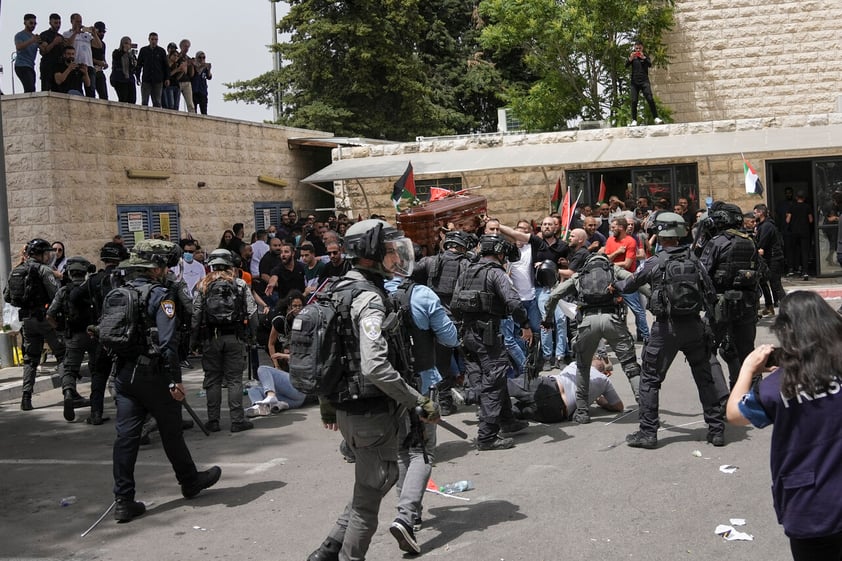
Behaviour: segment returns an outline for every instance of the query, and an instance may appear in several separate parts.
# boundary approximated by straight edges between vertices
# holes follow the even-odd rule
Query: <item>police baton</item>
[[[186,395],[180,402],[184,407],[188,413],[194,421],[206,436],[210,436],[210,433],[193,409],[186,400]],[[169,389],[172,390],[177,388],[176,383],[169,383]]]
[[[468,435],[463,431],[455,426],[439,417],[439,419],[434,422],[434,424],[441,427],[451,433],[463,439],[468,439]],[[419,418],[427,418],[422,408],[419,406],[415,408],[415,412]]]

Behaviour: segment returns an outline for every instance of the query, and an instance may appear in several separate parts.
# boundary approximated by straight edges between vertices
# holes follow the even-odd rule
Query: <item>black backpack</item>
[[[135,357],[139,354],[150,352],[151,345],[150,334],[151,322],[147,314],[147,307],[152,289],[157,285],[150,283],[137,288],[130,284],[111,290],[104,299],[99,324],[99,342],[108,351],[114,355],[127,358]]]
[[[701,265],[695,256],[689,249],[685,252],[671,253],[664,251],[659,254],[661,275],[661,282],[659,295],[661,308],[668,317],[677,317],[698,315],[704,308],[704,296],[701,286]]]
[[[323,291],[317,293],[293,320],[289,335],[289,346],[290,352],[289,367],[290,381],[295,388],[305,394],[328,396],[339,394],[346,390],[348,374],[359,373],[359,351],[351,323],[350,313],[352,300],[363,291],[368,283],[337,277],[329,280]]]
[[[243,290],[233,282],[219,277],[207,285],[204,294],[204,324],[211,327],[224,326],[230,326],[238,323],[242,323],[245,318],[245,298]]]
[[[18,308],[33,309],[42,307],[49,303],[46,289],[40,276],[40,265],[28,262],[24,262],[13,269],[10,276],[8,285],[9,295],[9,303]]]
[[[614,264],[603,254],[591,255],[577,273],[576,284],[579,302],[582,308],[605,306],[606,307],[614,305],[615,301],[614,295],[607,288],[615,282]]]

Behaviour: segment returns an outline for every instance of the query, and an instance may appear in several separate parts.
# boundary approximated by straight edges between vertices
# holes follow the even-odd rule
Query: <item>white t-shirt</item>
[[[190,263],[188,263],[181,258],[180,264],[170,270],[175,274],[177,278],[184,280],[187,286],[187,292],[192,299],[194,289],[200,280],[206,276],[205,268],[203,264],[195,260]]]
[[[87,32],[77,33],[74,40],[75,54],[75,62],[85,64],[90,67],[93,66],[93,62],[91,46],[92,35]],[[73,35],[73,31],[69,30],[62,34],[65,39],[69,39]]]
[[[534,277],[534,273],[532,265],[532,248],[528,242],[518,249],[520,250],[520,259],[510,264],[509,272],[513,285],[518,293],[521,301],[529,301],[535,299]]]
[[[253,255],[250,264],[250,271],[253,277],[259,277],[259,263],[262,258],[270,249],[269,245],[265,242],[261,240],[258,240],[251,244]]]
[[[604,395],[609,404],[614,404],[619,403],[620,399],[609,378],[595,368],[591,366],[590,371],[589,403],[593,403],[600,395]],[[576,388],[577,366],[575,362],[568,364],[559,374],[551,375],[564,386],[567,410],[572,413],[576,408]]]

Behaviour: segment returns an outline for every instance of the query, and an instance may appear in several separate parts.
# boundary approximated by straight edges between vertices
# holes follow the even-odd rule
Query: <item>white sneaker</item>
[[[655,118],[654,120],[654,124],[657,125],[659,125],[663,123],[663,120],[659,118]]]
[[[267,416],[270,414],[270,410],[269,406],[258,402],[250,407],[245,409],[245,416],[251,418],[258,416]]]
[[[290,408],[290,406],[286,401],[276,400],[274,404],[270,406],[270,412],[273,414],[277,414],[281,412]]]
[[[632,120],[629,124],[630,127],[634,127],[638,126],[638,122],[636,120]]]

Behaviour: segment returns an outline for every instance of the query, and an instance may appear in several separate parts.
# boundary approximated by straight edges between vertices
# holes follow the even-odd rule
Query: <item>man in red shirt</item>
[[[611,236],[607,238],[604,250],[605,255],[614,263],[632,273],[636,270],[637,241],[634,236],[628,236],[627,231],[628,223],[626,217],[616,217],[611,222]],[[623,294],[624,301],[635,317],[638,341],[646,342],[649,337],[649,327],[647,323],[645,310],[640,300],[639,293],[635,292],[630,294]]]

